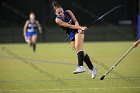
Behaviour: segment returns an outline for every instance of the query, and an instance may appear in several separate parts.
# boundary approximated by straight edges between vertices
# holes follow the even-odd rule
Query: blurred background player
[[[69,10],[63,10],[63,9],[55,0],[52,4],[54,9],[54,11],[56,15],[56,17],[55,22],[62,27],[63,27],[63,28],[66,32],[66,33],[68,36],[71,43],[72,47],[76,50],[78,59],[78,65],[77,69],[72,73],[76,74],[80,73],[85,72],[85,70],[83,66],[83,60],[87,65],[90,70],[91,70],[92,74],[92,78],[94,79],[96,75],[97,67],[98,66],[93,66],[88,55],[84,52],[83,46],[84,40],[84,31],[88,29],[87,28],[86,26],[80,26],[78,22],[73,13]]]
[[[33,47],[33,50],[35,53],[36,49],[37,33],[38,29],[40,33],[42,33],[42,29],[39,23],[40,22],[36,20],[35,17],[35,13],[33,12],[32,11],[29,15],[29,20],[26,21],[23,29],[23,34],[25,39],[25,43],[26,42],[31,46],[29,47]]]
[[[137,47],[140,42],[140,39],[132,44],[134,45],[132,46]]]

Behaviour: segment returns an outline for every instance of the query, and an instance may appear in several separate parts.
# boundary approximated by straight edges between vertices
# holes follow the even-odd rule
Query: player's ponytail
[[[52,2],[52,4],[54,11],[58,8],[62,7],[61,6],[60,3],[59,5],[57,1],[53,1],[55,2]]]

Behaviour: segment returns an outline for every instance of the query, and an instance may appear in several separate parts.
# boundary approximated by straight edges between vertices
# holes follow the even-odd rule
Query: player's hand
[[[42,30],[39,30],[39,33],[42,34],[43,33]]]
[[[43,28],[39,27],[39,33],[42,34],[42,29]]]
[[[133,45],[134,48],[138,46],[138,42],[134,42]]]
[[[88,28],[85,26],[83,26],[82,29],[82,31],[86,31]]]
[[[85,32],[82,30],[78,30],[78,33],[83,34]]]

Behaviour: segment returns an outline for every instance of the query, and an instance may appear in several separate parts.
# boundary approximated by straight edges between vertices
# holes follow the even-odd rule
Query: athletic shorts
[[[70,41],[75,41],[75,36],[77,32],[78,34],[78,31],[76,30],[74,31],[72,31],[67,34]],[[84,33],[85,32],[81,33],[84,34]]]
[[[38,34],[36,33],[38,32],[33,31],[35,32],[27,32],[25,38],[24,36],[25,42],[29,42],[29,37],[31,37]]]
[[[78,34],[78,31],[72,31],[68,33],[67,34],[70,41],[75,41],[75,36],[77,32]]]
[[[27,37],[31,37],[38,34],[37,33],[36,31],[33,32],[27,32],[26,35]]]

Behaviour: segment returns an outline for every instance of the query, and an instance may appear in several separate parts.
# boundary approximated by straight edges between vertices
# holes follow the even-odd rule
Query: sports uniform
[[[70,41],[75,41],[75,36],[77,32],[78,34],[78,30],[74,29],[76,30],[72,29],[68,29],[70,28],[61,27],[66,31],[66,35],[67,34]],[[61,16],[56,16],[56,18],[60,19],[64,22],[68,23],[72,25],[74,25],[74,24],[69,14],[65,11],[64,12],[65,18],[59,17]]]
[[[27,37],[32,37],[33,35],[37,35],[37,26],[36,22],[32,22],[30,20],[27,28],[27,34],[26,32]]]
[[[25,38],[25,42],[29,42],[30,41],[29,38],[33,36],[37,36],[37,26],[36,21],[30,21],[30,19],[27,27],[27,29]],[[32,47],[33,45],[33,50],[35,53],[36,48],[36,44],[35,43],[31,43],[30,46]]]

